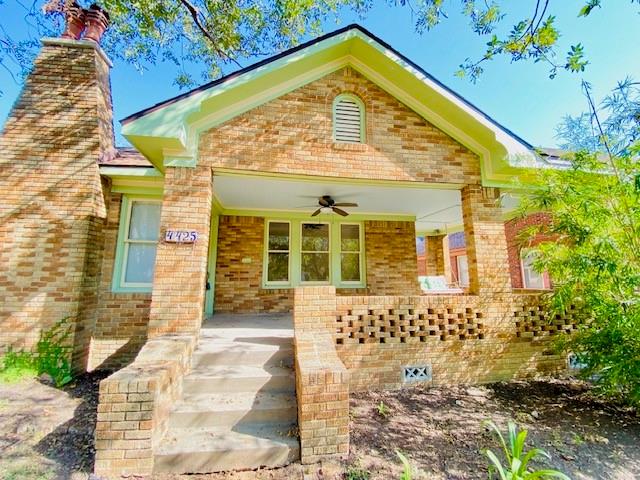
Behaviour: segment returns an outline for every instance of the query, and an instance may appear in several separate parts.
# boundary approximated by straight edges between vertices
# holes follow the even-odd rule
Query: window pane
[[[469,286],[468,257],[465,255],[457,256],[458,278],[460,286]]]
[[[268,250],[276,250],[289,251],[289,224],[282,222],[269,222],[269,227]]]
[[[133,243],[128,246],[127,263],[125,273],[125,283],[152,283],[156,252],[156,244],[137,244]]]
[[[343,253],[341,256],[341,281],[360,281],[360,257],[359,253]]]
[[[154,241],[158,240],[159,235],[160,217],[160,211],[161,207],[159,203],[152,203],[134,202],[132,206],[129,230],[129,239],[136,240],[149,240]]]
[[[329,281],[329,253],[302,253],[301,258],[301,280],[304,282],[314,282]]]
[[[531,254],[525,256],[522,260],[523,268],[524,286],[525,288],[540,289],[544,289],[544,283],[542,274],[536,272],[533,268],[533,263],[535,260],[535,255]]]
[[[341,251],[359,252],[360,248],[359,225],[341,225]]]
[[[302,251],[329,251],[329,224],[302,224]]]
[[[269,253],[268,255],[267,280],[271,282],[288,282],[289,257],[289,253]]]

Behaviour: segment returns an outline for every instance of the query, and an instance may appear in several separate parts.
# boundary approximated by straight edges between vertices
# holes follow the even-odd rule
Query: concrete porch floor
[[[293,337],[293,321],[292,314],[288,313],[269,313],[247,314],[216,313],[208,317],[203,321],[201,334],[211,338],[216,337],[230,339],[237,337],[243,337],[254,336],[261,333],[265,336],[284,337]]]

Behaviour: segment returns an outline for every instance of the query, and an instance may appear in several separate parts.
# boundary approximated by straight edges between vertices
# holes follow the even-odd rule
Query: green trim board
[[[219,215],[214,212],[212,212],[209,241],[207,268],[209,287],[205,294],[205,315],[209,316],[213,315],[215,306],[215,279],[216,273],[217,251],[218,230],[219,224]]]
[[[328,184],[344,184],[372,186],[381,186],[439,190],[439,189],[452,190],[459,190],[463,188],[465,184],[449,183],[435,183],[420,181],[388,180],[380,179],[373,179],[353,178],[338,176],[326,176],[295,174],[275,172],[268,172],[253,170],[242,170],[216,167],[214,169],[214,176],[255,177],[264,177],[282,180],[288,180],[300,182],[325,183]]]
[[[526,174],[526,168],[539,168],[544,163],[529,144],[493,120],[436,80],[381,40],[358,26],[351,26],[258,64],[255,68],[250,68],[153,108],[132,116],[123,121],[123,134],[161,171],[177,157],[186,165],[197,161],[199,134],[231,118],[347,65],[351,66],[433,124],[480,156],[484,185],[505,186],[511,184],[515,176]]]

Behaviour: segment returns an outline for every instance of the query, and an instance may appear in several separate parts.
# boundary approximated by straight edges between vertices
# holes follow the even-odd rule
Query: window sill
[[[110,292],[117,294],[152,294],[152,287],[127,287],[113,286]]]

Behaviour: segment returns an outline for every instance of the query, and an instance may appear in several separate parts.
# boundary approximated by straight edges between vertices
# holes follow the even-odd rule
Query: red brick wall
[[[521,251],[522,245],[519,237],[522,231],[536,225],[544,225],[549,223],[549,215],[545,213],[536,213],[530,215],[525,218],[519,218],[510,220],[505,223],[505,231],[509,256],[509,266],[512,284],[514,288],[524,288],[521,264]],[[527,243],[527,246],[534,246],[543,241],[550,238],[539,233],[534,239]],[[550,281],[548,275],[544,274],[545,287],[550,287]]]

